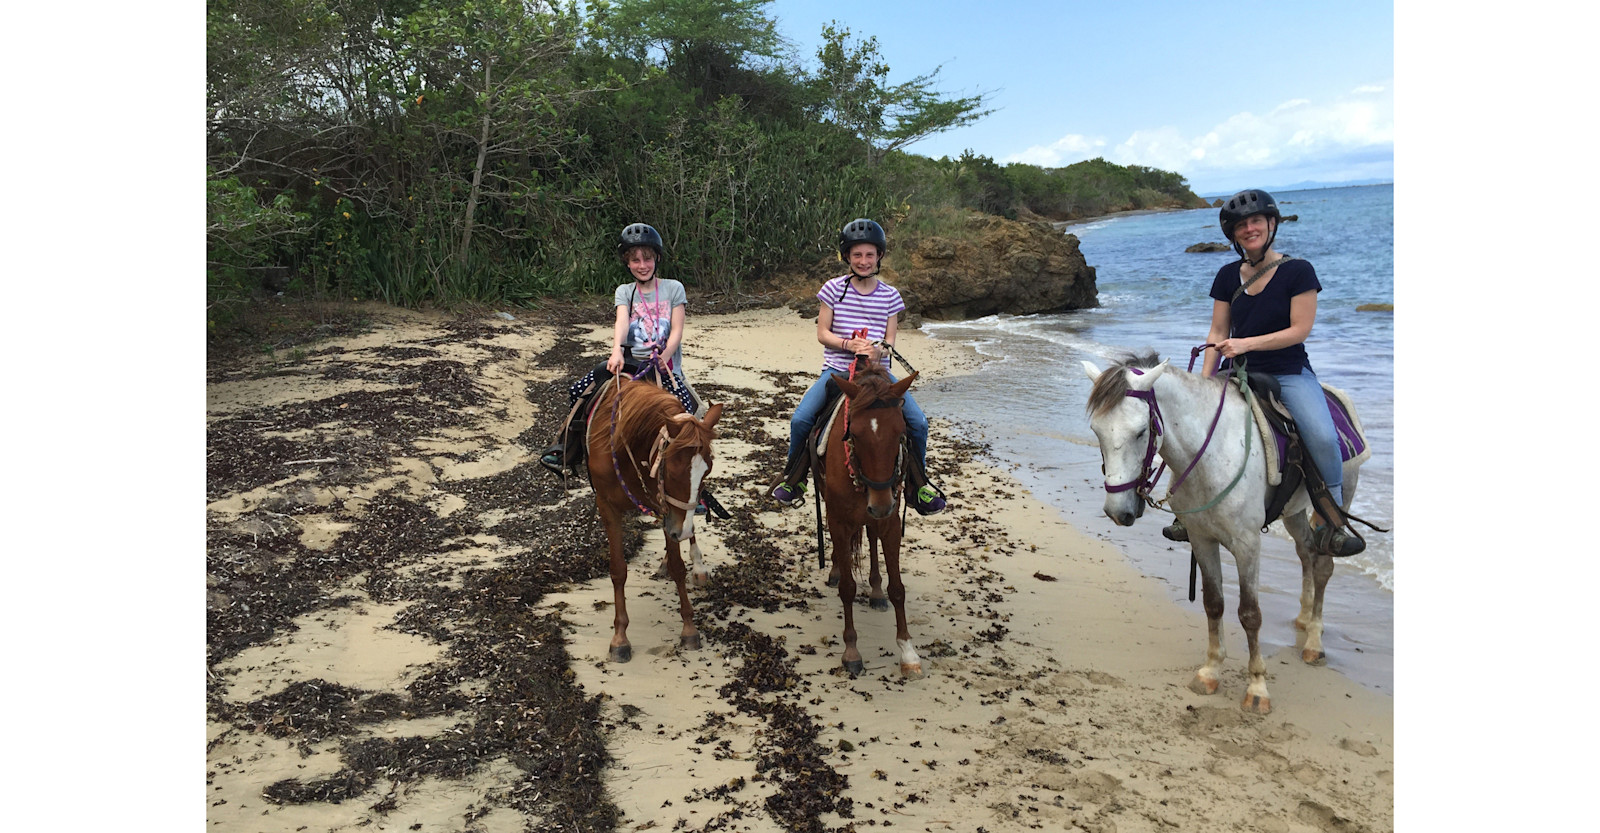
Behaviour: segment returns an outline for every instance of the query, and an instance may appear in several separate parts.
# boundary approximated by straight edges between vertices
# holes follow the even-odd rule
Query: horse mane
[[[691,415],[684,412],[682,403],[674,394],[651,383],[631,379],[623,388],[632,392],[618,404],[617,423],[614,430],[623,437],[634,438],[649,437],[652,441],[661,426],[672,421],[683,421],[691,424],[685,430],[697,431],[693,440],[679,432],[679,440],[673,444],[680,447],[693,447],[703,445],[715,436],[714,429],[703,429],[693,419]]]
[[[852,409],[864,406],[871,403],[882,396],[894,383],[891,379],[888,372],[878,362],[874,362],[869,365],[858,368],[852,382],[862,389],[862,395],[852,402]]]
[[[1091,416],[1099,416],[1121,403],[1129,390],[1125,370],[1132,368],[1147,370],[1155,367],[1161,362],[1155,350],[1141,354],[1128,353],[1113,359],[1113,363],[1096,379],[1091,390],[1086,409]]]

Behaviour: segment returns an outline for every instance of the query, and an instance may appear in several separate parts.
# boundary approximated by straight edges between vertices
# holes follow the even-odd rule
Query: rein
[[[665,473],[660,466],[667,449],[675,442],[666,425],[662,425],[652,447],[649,459],[649,476],[656,479],[656,506],[670,505],[688,512],[694,512],[694,505],[675,499],[665,492]],[[617,479],[627,497],[643,515],[657,515],[659,510],[653,510],[637,497],[628,487],[621,471],[616,451],[616,438],[620,408],[622,377],[618,375],[613,377],[610,383],[616,390],[613,401],[610,447],[610,454]],[[639,381],[647,372],[658,368],[658,354],[653,350],[651,357],[637,373],[631,375],[631,381]],[[645,483],[645,469],[638,462],[630,446],[625,445],[624,450],[641,482]]]
[[[1226,399],[1229,381],[1238,382],[1244,378],[1236,373],[1244,365],[1241,361],[1227,369],[1230,379],[1224,382],[1216,411],[1200,448],[1189,465],[1168,487],[1167,497],[1157,501],[1150,496],[1166,466],[1165,460],[1152,471],[1160,440],[1165,430],[1163,417],[1153,390],[1140,391],[1130,390],[1125,395],[1145,402],[1149,410],[1151,430],[1140,472],[1134,480],[1121,484],[1104,484],[1108,493],[1118,493],[1132,489],[1139,498],[1152,508],[1166,509],[1171,496],[1183,483],[1203,456],[1216,430]],[[1247,426],[1244,459],[1233,480],[1211,501],[1199,508],[1187,510],[1167,510],[1177,514],[1190,514],[1212,508],[1235,487],[1242,478],[1248,461],[1252,433]],[[1192,373],[1196,359],[1207,349],[1216,345],[1206,344],[1191,349],[1189,369]],[[1251,397],[1249,386],[1241,384],[1247,405]],[[1143,375],[1143,371],[1137,368],[1128,368],[1136,374]]]
[[[846,396],[845,411],[844,441],[846,448],[846,467],[857,490],[862,491],[869,489],[893,489],[895,498],[899,500],[902,470],[906,446],[902,442],[897,453],[892,475],[888,481],[875,481],[865,476],[863,468],[859,463],[851,427],[852,404]],[[879,398],[864,406],[863,410],[898,407],[903,405],[903,399],[887,400]],[[857,366],[861,359],[859,355],[850,365],[849,380],[854,381]],[[866,329],[859,329],[854,335],[858,338],[866,338]],[[888,347],[883,341],[873,343]]]

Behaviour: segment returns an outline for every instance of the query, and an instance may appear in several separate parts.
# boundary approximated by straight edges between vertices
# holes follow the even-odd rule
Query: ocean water
[[[994,455],[1079,528],[1117,544],[1140,569],[1167,582],[1174,598],[1187,605],[1189,549],[1159,537],[1171,515],[1151,510],[1132,528],[1117,527],[1100,511],[1104,496],[1098,449],[1084,412],[1090,385],[1078,361],[1085,358],[1102,367],[1122,352],[1153,349],[1177,367],[1188,368],[1189,350],[1205,341],[1213,302],[1207,294],[1216,269],[1237,257],[1231,253],[1186,253],[1184,248],[1205,241],[1224,242],[1214,208],[1112,217],[1067,227],[1096,271],[1100,308],[1052,315],[992,316],[977,320],[923,325],[932,338],[968,344],[992,360],[979,373],[921,383],[915,395],[931,416],[948,418],[989,442]],[[1275,249],[1311,261],[1322,284],[1317,319],[1306,347],[1320,380],[1351,394],[1374,452],[1363,468],[1352,512],[1392,532],[1364,532],[1368,551],[1339,562],[1325,602],[1325,637],[1331,664],[1370,686],[1392,692],[1394,558],[1393,458],[1393,313],[1356,310],[1360,304],[1393,304],[1393,187],[1384,185],[1276,193],[1282,213],[1299,217],[1280,226]],[[1269,645],[1293,645],[1295,633],[1280,626],[1297,612],[1301,570],[1288,536],[1277,523],[1265,536],[1261,582],[1266,623],[1261,638]],[[1236,581],[1230,574],[1228,616],[1235,632]],[[1170,472],[1155,492],[1164,496]]]

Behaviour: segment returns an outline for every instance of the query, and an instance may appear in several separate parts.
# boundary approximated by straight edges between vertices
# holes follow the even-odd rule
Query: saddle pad
[[[1323,383],[1325,398],[1336,429],[1342,461],[1364,463],[1372,454],[1353,404],[1346,392]],[[1265,453],[1268,485],[1278,486],[1282,480],[1281,461],[1287,457],[1288,437],[1277,431],[1266,418],[1258,398],[1251,396],[1253,415],[1262,437]]]
[[[827,439],[831,430],[831,426],[838,417],[848,400],[844,397],[839,396],[833,404],[827,419],[821,423],[820,429],[816,435],[816,452],[819,459],[824,457],[827,444]]]

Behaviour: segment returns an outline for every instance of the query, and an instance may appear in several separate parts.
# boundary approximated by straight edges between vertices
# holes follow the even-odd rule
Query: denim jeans
[[[1309,370],[1303,369],[1300,374],[1274,375],[1280,386],[1283,401],[1295,420],[1306,452],[1322,475],[1332,497],[1343,505],[1342,482],[1342,459],[1335,427],[1319,382]]]
[[[836,371],[826,368],[804,395],[791,419],[790,438],[788,453],[791,460],[801,451],[808,435],[821,417],[826,397],[825,383]],[[929,429],[925,414],[908,391],[903,400],[903,414],[917,464],[925,469],[927,441]],[[899,381],[891,372],[890,380]]]

